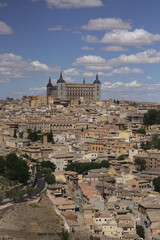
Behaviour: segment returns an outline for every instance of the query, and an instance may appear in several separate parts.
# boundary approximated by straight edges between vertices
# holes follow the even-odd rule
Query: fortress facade
[[[57,85],[55,86],[53,86],[51,82],[51,78],[49,78],[49,81],[47,85],[47,100],[50,96],[51,97],[54,99],[58,98],[59,99],[67,99],[71,100],[80,99],[86,99],[92,101],[97,101],[101,100],[101,83],[97,73],[96,78],[93,83],[94,84],[86,84],[84,78],[83,83],[66,83],[62,76],[62,73],[60,73],[60,77],[57,81]]]

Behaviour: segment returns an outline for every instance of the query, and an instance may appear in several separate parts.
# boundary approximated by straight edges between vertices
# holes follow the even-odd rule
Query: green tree
[[[110,165],[108,161],[105,160],[99,163],[93,162],[86,162],[81,164],[79,163],[72,163],[67,166],[66,170],[73,171],[75,171],[79,173],[79,174],[83,174],[83,173],[87,172],[92,169],[98,169],[103,167],[105,168],[109,168]]]
[[[135,164],[136,166],[137,164],[137,170],[140,171],[147,169],[146,168],[146,161],[143,159],[139,158],[135,158],[135,162],[134,160]]]
[[[49,174],[51,175],[52,173],[52,169],[50,168],[43,168],[42,170],[42,174],[46,175]]]
[[[61,233],[59,235],[61,240],[69,240],[69,235],[68,231],[63,229]]]
[[[154,179],[153,182],[154,187],[155,191],[160,193],[160,177],[158,177]]]
[[[27,196],[28,194],[29,196],[33,194],[34,190],[34,188],[30,186],[27,186],[26,189]]]
[[[3,198],[0,194],[0,205],[3,201]]]
[[[141,143],[141,148],[145,150],[145,151],[153,148],[154,149],[159,149],[160,151],[160,140],[157,134],[155,134],[154,136],[153,134],[151,141],[147,141],[146,143]]]
[[[17,138],[17,128],[14,128],[14,132],[13,137],[16,138]]]
[[[22,140],[24,132],[19,132],[19,138],[21,138]]]
[[[11,153],[6,156],[6,162],[5,160],[6,166],[6,171],[7,177],[11,180],[17,180],[21,183],[23,183],[28,179],[29,173],[29,169],[27,164],[26,161],[25,161],[18,157],[17,156],[15,153]]]
[[[39,188],[34,188],[30,186],[27,186],[26,189],[26,193],[30,196],[33,194],[37,194],[41,191],[40,190]]]
[[[24,190],[14,190],[14,191],[10,193],[9,197],[12,199],[14,200],[12,201],[19,202],[23,201],[24,196],[26,193],[26,191]]]
[[[101,160],[100,166],[104,168],[109,168],[110,164],[109,161],[105,160],[103,160],[102,162]]]
[[[125,158],[125,156],[123,155],[121,155],[117,157],[117,160],[124,160]]]
[[[139,236],[144,239],[145,236],[144,229],[142,225],[137,225],[136,227],[136,231]]]
[[[150,110],[146,113],[145,113],[143,118],[143,122],[145,126],[148,126],[156,124],[160,124],[160,111],[154,110],[156,109],[152,109]]]
[[[27,138],[31,140],[32,142],[36,142],[36,141],[40,140],[40,136],[38,134],[38,130],[37,132],[35,128],[33,132],[31,129],[28,129],[27,131],[28,135]]]
[[[53,172],[55,171],[56,167],[56,165],[50,161],[42,161],[41,166],[43,168],[51,168]]]
[[[1,155],[0,158],[0,173],[3,173],[5,169],[5,161],[3,157]]]
[[[53,175],[49,174],[45,174],[44,177],[45,181],[49,184],[54,184],[55,182],[55,177]]]
[[[137,130],[137,133],[144,134],[146,134],[146,129],[145,128],[141,128]]]

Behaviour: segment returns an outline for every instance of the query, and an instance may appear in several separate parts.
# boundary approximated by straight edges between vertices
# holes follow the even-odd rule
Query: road
[[[137,225],[142,225],[144,227],[145,235],[145,239],[148,240],[152,240],[152,235],[150,226],[147,228],[144,223],[144,221],[147,221],[148,223],[148,221],[145,215],[144,215],[138,211],[137,210],[136,215],[137,215],[141,218],[137,221]]]

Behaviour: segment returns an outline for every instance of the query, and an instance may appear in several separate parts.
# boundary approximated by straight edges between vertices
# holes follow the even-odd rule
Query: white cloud
[[[108,82],[104,82],[106,83],[102,84],[102,90],[111,89],[118,89],[118,90],[126,88],[126,89],[129,88],[136,88],[142,85],[142,84],[136,81],[133,81],[129,83],[125,83],[118,81],[120,82],[113,82],[115,83]]]
[[[98,66],[96,65],[106,64],[106,60],[103,58],[99,56],[91,55],[87,55],[76,59],[76,61],[72,64],[75,65],[91,65],[91,66],[93,65]]]
[[[146,76],[146,79],[151,80],[152,80],[152,77],[150,76]]]
[[[5,54],[0,54],[0,79],[5,80],[9,78],[22,78],[26,77],[26,74],[32,72],[50,73],[53,72],[59,72],[60,68],[58,67],[50,67],[45,64],[41,63],[38,61],[25,60],[20,56],[11,53],[7,53]]]
[[[65,77],[65,81],[69,83],[74,83],[75,81],[75,79],[72,79],[72,78],[68,76],[69,77]]]
[[[128,83],[124,86],[129,87],[138,87],[142,85],[136,81],[134,81],[129,83]]]
[[[33,65],[33,71],[40,72],[50,72],[49,68],[50,69],[46,64],[43,64],[38,61],[34,61],[30,63],[31,65],[32,67]]]
[[[29,88],[29,91],[33,91],[42,92],[46,90],[46,87],[42,87],[40,88]]]
[[[107,64],[102,65],[104,64],[100,65],[86,65],[86,69],[88,70],[95,71],[108,71],[112,69],[112,67],[110,66],[105,65]]]
[[[127,56],[128,55],[121,55],[117,58],[114,58],[108,61],[108,65],[113,66],[119,65],[132,64],[147,64],[160,63],[160,53],[153,49],[148,49],[148,50],[136,54],[132,54]]]
[[[81,34],[81,31],[76,30],[71,33],[77,34]]]
[[[84,41],[85,41],[89,43],[98,43],[99,41],[97,37],[92,35],[86,35],[88,36],[83,36],[80,38]]]
[[[48,31],[59,31],[63,30],[63,27],[60,25],[56,25],[56,26],[49,28],[48,27]]]
[[[1,21],[0,22],[0,35],[8,35],[13,33],[12,28],[5,23]]]
[[[94,77],[94,76],[93,72],[85,72],[84,74],[83,72],[83,77],[89,77],[87,78],[93,77]]]
[[[39,94],[37,95],[44,94],[46,91],[46,87],[37,87],[33,88],[29,88],[30,94],[32,95],[36,95]]]
[[[101,41],[103,43],[118,45],[133,46],[139,47],[145,45],[150,45],[154,43],[156,41],[160,41],[160,35],[158,34],[153,34],[148,32],[143,29],[135,29],[134,31],[130,32],[126,30],[114,30],[110,32],[105,34]]]
[[[101,0],[46,0],[47,3],[50,8],[54,7],[59,8],[63,8],[67,9],[71,8],[75,8],[92,7],[99,7],[103,6],[103,4]]]
[[[91,51],[95,49],[92,47],[85,46],[80,49],[85,50]]]
[[[64,77],[67,76],[79,76],[80,75],[78,70],[75,68],[71,68],[67,69],[63,71],[63,75]]]
[[[132,68],[125,67],[121,67],[123,68],[118,68],[113,70],[111,73],[112,75],[115,74],[128,74],[133,73],[138,74],[142,74],[145,72],[141,69],[137,68],[130,69]]]
[[[91,55],[85,55],[85,56],[78,58],[77,58],[73,64],[73,66],[81,65],[86,67],[85,68],[88,70],[95,71],[107,71],[112,69],[112,67],[108,65],[107,66],[107,62],[106,59],[103,58],[99,56]]]
[[[125,29],[130,30],[132,28],[130,24],[126,22],[125,22],[119,18],[96,18],[98,19],[93,19],[89,20],[88,24],[86,25],[81,26],[82,29],[89,30],[106,30],[121,29]]]
[[[8,6],[8,4],[6,3],[0,3],[0,8]]]
[[[100,48],[102,49],[100,50],[112,52],[113,50],[113,52],[124,51],[128,51],[128,49],[126,48],[124,48],[120,46],[110,46],[106,47]]]

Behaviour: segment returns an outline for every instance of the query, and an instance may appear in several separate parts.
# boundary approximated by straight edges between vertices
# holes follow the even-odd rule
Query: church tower
[[[93,81],[94,87],[94,100],[96,101],[100,101],[101,99],[101,83],[98,76],[98,72],[96,75],[96,78],[94,82]]]

